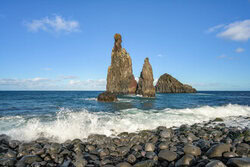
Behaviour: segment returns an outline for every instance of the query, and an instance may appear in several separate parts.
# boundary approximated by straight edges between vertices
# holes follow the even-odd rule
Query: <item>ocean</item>
[[[0,91],[0,134],[7,134],[13,139],[27,141],[31,141],[41,137],[45,137],[60,142],[77,138],[82,139],[86,138],[91,134],[104,134],[108,136],[114,136],[122,132],[135,132],[146,129],[153,129],[159,126],[173,127],[177,127],[183,124],[192,124],[212,120],[217,117],[222,118],[227,126],[233,126],[250,127],[249,119],[241,119],[242,117],[250,117],[250,91],[202,91],[192,94],[157,94],[155,98],[144,98],[140,96],[130,95],[119,96],[118,101],[110,103],[98,102],[96,98],[101,91]]]

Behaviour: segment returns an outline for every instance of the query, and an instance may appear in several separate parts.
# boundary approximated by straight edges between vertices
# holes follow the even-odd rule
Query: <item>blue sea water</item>
[[[131,95],[120,96],[117,102],[107,103],[99,102],[95,99],[101,91],[0,91],[0,134],[3,133],[9,135],[14,139],[31,141],[39,137],[47,137],[62,142],[69,139],[81,138],[82,139],[93,133],[97,133],[112,136],[124,131],[133,132],[145,129],[153,129],[159,126],[165,126],[169,127],[187,124],[199,123],[219,117],[223,118],[230,126],[250,126],[249,121],[242,121],[239,116],[250,117],[250,91],[202,91],[192,94],[157,94],[155,98],[144,98],[139,96]]]

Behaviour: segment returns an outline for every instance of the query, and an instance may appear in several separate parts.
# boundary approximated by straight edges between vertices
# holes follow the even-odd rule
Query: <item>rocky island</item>
[[[184,84],[183,84],[176,79],[170,75],[166,73],[162,75],[161,75],[155,87],[157,93],[196,93],[196,89],[192,88],[190,85]]]
[[[134,94],[138,94],[144,97],[155,97],[155,93],[194,93],[197,91],[189,85],[183,84],[173,77],[167,73],[161,76],[157,83],[157,84],[154,88],[153,82],[154,82],[152,66],[151,65],[148,58],[145,58],[143,67],[139,79],[138,84],[135,79],[132,68],[132,61],[130,56],[126,49],[122,47],[121,42],[122,44],[122,36],[117,33],[114,36],[114,44],[111,55],[111,64],[108,68],[107,79],[106,91],[98,96],[98,101],[107,102],[111,102],[117,99],[116,95]]]

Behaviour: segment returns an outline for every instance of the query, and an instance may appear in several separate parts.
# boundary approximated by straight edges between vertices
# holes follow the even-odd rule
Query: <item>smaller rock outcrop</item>
[[[97,100],[103,102],[112,102],[117,101],[117,96],[113,93],[108,92],[104,92],[100,94],[99,93]]]
[[[192,88],[190,85],[184,84],[183,84],[176,79],[170,75],[166,73],[162,75],[161,75],[155,87],[156,91],[156,92],[161,93],[196,93],[196,89]]]
[[[154,80],[153,77],[153,73],[151,64],[149,63],[149,59],[147,58],[145,58],[143,67],[139,80],[137,87],[137,89],[136,93],[142,95],[144,97],[155,97],[155,88],[153,84]]]

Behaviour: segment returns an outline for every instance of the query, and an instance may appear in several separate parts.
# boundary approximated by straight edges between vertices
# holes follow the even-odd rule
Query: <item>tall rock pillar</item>
[[[135,94],[137,85],[137,83],[134,77],[132,70],[132,63],[130,55],[127,52],[121,45],[122,41],[122,38],[120,34],[115,34],[114,37],[115,40],[111,55],[111,64],[108,69],[107,80],[106,91],[109,92],[117,94]]]
[[[144,97],[155,97],[155,88],[153,84],[154,80],[153,77],[153,73],[151,65],[148,58],[145,58],[143,67],[139,80],[136,93],[142,95]]]

